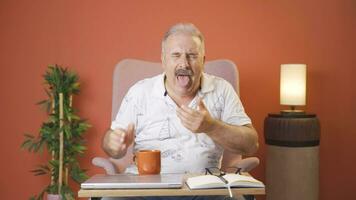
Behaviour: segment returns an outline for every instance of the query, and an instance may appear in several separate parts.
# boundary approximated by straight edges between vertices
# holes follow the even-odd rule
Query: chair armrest
[[[246,158],[241,160],[237,163],[236,167],[241,168],[241,172],[247,172],[251,170],[257,166],[258,166],[260,162],[258,158],[256,157],[248,157],[250,158]]]
[[[111,175],[116,174],[116,170],[114,164],[108,159],[100,157],[96,157],[92,159],[92,164],[95,166],[100,167],[104,169],[108,175]]]

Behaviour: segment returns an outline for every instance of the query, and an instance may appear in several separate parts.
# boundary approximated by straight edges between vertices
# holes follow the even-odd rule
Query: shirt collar
[[[202,76],[201,88],[199,92],[203,93],[203,94],[213,91],[215,88],[215,86],[213,82],[213,76],[209,75],[210,74],[203,73]]]
[[[204,73],[202,73],[202,78],[201,87],[198,93],[202,94],[202,95],[212,91],[216,88],[215,87],[213,83],[213,78],[211,75]],[[160,74],[158,78],[154,84],[154,95],[158,97],[164,97],[167,93],[164,82],[165,82],[165,74],[163,73],[161,74]]]
[[[158,76],[158,77],[155,82],[153,86],[154,86],[153,89],[153,95],[159,97],[164,97],[164,96],[166,92],[165,85],[164,86],[165,74],[163,73],[159,75]]]

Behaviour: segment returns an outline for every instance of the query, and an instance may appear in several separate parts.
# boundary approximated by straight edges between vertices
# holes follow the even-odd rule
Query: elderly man
[[[224,150],[245,155],[250,155],[258,149],[258,136],[238,97],[233,88],[228,82],[220,78],[204,73],[205,49],[203,36],[193,24],[181,23],[171,27],[162,40],[162,50],[161,57],[164,73],[160,75],[140,81],[131,87],[124,98],[116,118],[111,125],[111,129],[105,134],[102,145],[105,152],[113,158],[121,158],[126,154],[128,146],[134,142],[134,151],[145,149],[159,149],[162,153],[162,168],[161,173],[205,172],[206,167],[219,167],[221,157]],[[131,165],[125,172],[137,173],[137,168]]]

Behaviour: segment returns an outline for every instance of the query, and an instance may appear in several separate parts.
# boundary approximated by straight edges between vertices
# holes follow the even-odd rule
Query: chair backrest
[[[111,119],[114,120],[116,116],[122,100],[124,96],[127,92],[130,87],[135,83],[140,80],[157,75],[163,72],[161,65],[161,63],[151,62],[141,60],[133,59],[124,59],[117,64],[114,71],[113,78],[113,89],[112,106],[112,110]],[[205,71],[206,73],[221,77],[230,82],[234,88],[239,96],[239,76],[238,71],[236,65],[232,61],[228,60],[213,60],[205,63]],[[132,162],[132,148],[131,146],[127,154],[124,158],[119,160],[111,159],[118,167],[121,172],[128,164]],[[232,160],[240,160],[242,156],[225,152],[222,161],[222,165],[227,162],[235,162]]]

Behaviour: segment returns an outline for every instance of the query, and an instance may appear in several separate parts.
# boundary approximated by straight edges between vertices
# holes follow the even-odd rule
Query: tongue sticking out
[[[190,79],[189,76],[184,76],[180,75],[178,76],[177,77],[177,81],[178,79],[177,83],[178,81],[179,86],[183,87],[187,87],[189,83]]]

